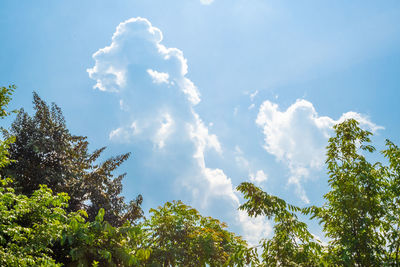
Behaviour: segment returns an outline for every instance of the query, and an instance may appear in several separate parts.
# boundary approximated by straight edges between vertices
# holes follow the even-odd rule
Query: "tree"
[[[63,223],[66,219],[65,209],[68,197],[64,192],[54,196],[49,188],[42,186],[29,197],[22,195],[16,194],[14,188],[11,188],[12,180],[8,178],[0,177],[0,266],[31,266],[36,265],[59,266],[49,254],[51,251],[49,247],[60,237],[65,225]],[[11,99],[11,94],[15,90],[15,86],[1,87],[0,94],[0,119],[8,115],[7,106]],[[9,137],[5,140],[0,142],[0,168],[7,166],[10,162],[8,148],[16,138]]]
[[[10,180],[6,179],[0,179],[0,265],[3,266],[59,266],[51,256],[52,252],[51,247],[61,236],[62,231],[66,228],[66,222],[67,218],[65,209],[68,197],[64,192],[54,196],[49,188],[42,186],[29,197],[19,194],[15,194],[14,189],[9,186]]]
[[[12,162],[2,170],[3,176],[11,176],[17,184],[19,193],[30,195],[39,188],[39,184],[45,184],[55,192],[66,192],[71,197],[69,211],[76,211],[80,209],[86,210],[90,220],[94,219],[101,207],[105,209],[105,219],[115,226],[120,226],[126,221],[134,221],[143,215],[140,206],[143,200],[140,195],[128,204],[124,203],[124,198],[120,195],[122,188],[121,182],[125,174],[114,177],[113,172],[129,157],[129,153],[111,158],[100,164],[96,162],[105,148],[96,149],[92,154],[88,152],[88,142],[86,137],[72,135],[67,128],[65,120],[60,108],[54,102],[50,107],[34,92],[33,99],[35,114],[32,118],[21,108],[11,127],[10,132],[6,133],[6,137],[16,136],[15,142],[10,145],[9,151]]]
[[[11,112],[7,111],[7,109],[8,105],[11,100],[12,93],[15,91],[16,87],[15,85],[10,85],[7,87],[3,87],[5,86],[0,87],[0,119],[2,119],[7,116],[14,111]]]
[[[386,182],[387,194],[381,199],[385,202],[384,209],[385,211],[383,225],[382,227],[385,234],[385,237],[387,249],[385,259],[389,266],[400,266],[400,261],[399,257],[400,251],[400,208],[399,210],[400,202],[400,148],[387,139],[386,144],[387,149],[383,150],[382,152],[389,162],[389,166],[383,167],[383,172],[388,178]]]
[[[385,241],[381,228],[384,221],[385,207],[384,197],[389,193],[386,183],[387,178],[382,171],[380,163],[372,164],[366,160],[364,153],[376,151],[374,147],[369,145],[371,132],[360,129],[356,120],[349,120],[335,126],[336,136],[329,139],[329,144],[327,148],[327,164],[329,177],[328,181],[331,189],[324,197],[326,201],[316,214],[320,219],[326,234],[331,240],[329,244],[330,254],[332,254],[333,264],[360,266],[381,266],[385,253]]]
[[[91,266],[95,265],[100,266],[139,266],[149,257],[150,251],[141,248],[142,240],[142,229],[140,225],[132,225],[127,222],[124,226],[114,227],[107,222],[103,220],[104,208],[100,210],[94,221],[86,221],[87,213],[83,211],[68,213],[67,210],[69,196],[65,193],[59,193],[55,195],[47,186],[43,185],[37,190],[32,193],[30,197],[22,194],[16,194],[10,179],[0,179],[0,266]]]
[[[273,218],[275,223],[274,228],[274,236],[270,239],[261,240],[260,244],[263,250],[261,255],[262,263],[268,266],[319,266],[322,264],[321,257],[323,248],[319,241],[315,239],[313,235],[308,231],[307,224],[298,220],[296,213],[303,210],[298,207],[286,203],[283,199],[268,194],[251,183],[246,182],[239,185],[237,190],[243,193],[244,197],[247,201],[238,208],[244,210],[252,217],[265,216],[269,219]]]
[[[0,120],[4,118],[10,114],[11,112],[7,111],[7,109],[8,105],[11,100],[11,96],[14,91],[17,87],[15,85],[11,85],[8,87],[0,87]],[[0,140],[0,168],[2,168],[10,164],[9,153],[9,148],[11,144],[16,140],[13,136],[9,136],[4,140]],[[1,129],[4,131],[3,127]]]
[[[168,202],[163,206],[150,210],[151,217],[139,223],[135,220],[141,216],[141,197],[127,205],[121,195],[123,174],[114,178],[113,171],[128,158],[129,154],[113,157],[102,163],[96,163],[105,147],[89,153],[86,137],[70,135],[60,109],[54,104],[50,107],[34,93],[35,116],[31,117],[21,109],[9,132],[5,133],[6,140],[0,141],[0,266],[246,266],[400,266],[400,148],[388,139],[382,153],[388,164],[368,162],[368,155],[376,150],[370,143],[371,133],[360,128],[356,120],[348,120],[333,127],[336,135],[329,139],[326,162],[331,190],[324,195],[325,203],[320,207],[312,206],[301,208],[290,204],[278,197],[270,195],[251,183],[242,183],[237,188],[247,201],[239,207],[251,216],[264,216],[275,221],[273,238],[260,240],[261,256],[257,256],[256,249],[249,247],[242,238],[226,230],[227,225],[213,218],[201,216],[198,211],[178,201]],[[318,219],[329,242],[324,246],[309,231],[306,224],[298,219],[299,215],[306,215],[313,219]],[[0,119],[8,115],[7,108],[14,86],[0,88]],[[15,184],[8,175],[16,179]]]
[[[399,266],[400,238],[400,213],[398,208],[400,203],[400,148],[387,140],[386,149],[381,152],[390,164],[385,166],[379,162],[372,164],[366,158],[368,153],[372,153],[376,150],[370,143],[371,133],[360,128],[357,121],[351,119],[334,126],[335,135],[329,139],[326,162],[331,190],[324,197],[326,201],[321,207],[312,206],[301,208],[288,204],[283,200],[277,197],[269,195],[250,183],[242,183],[237,189],[243,193],[247,201],[239,208],[247,211],[250,216],[266,216],[275,220],[274,235],[271,239],[262,241],[263,252],[262,257],[263,263],[268,265],[301,266]],[[310,219],[318,219],[323,228],[325,234],[329,239],[328,245],[324,246],[314,239],[306,224],[298,221],[297,216],[297,214],[310,215]]]
[[[178,201],[164,203],[164,206],[150,210],[152,217],[143,224],[148,233],[148,237],[149,247],[152,252],[149,259],[145,264],[151,266],[207,266],[243,266],[250,263],[255,254],[247,248],[246,242],[232,233],[225,230],[226,224],[222,223],[215,219],[201,216],[198,211]]]
[[[195,210],[179,202],[168,203],[158,209],[152,210],[153,216],[142,223],[133,223],[137,217],[130,217],[141,213],[139,201],[130,205],[131,213],[121,213],[127,206],[119,195],[122,188],[121,182],[123,175],[114,178],[112,173],[130,154],[126,154],[112,158],[100,164],[94,163],[105,148],[101,148],[90,154],[87,150],[88,143],[84,137],[71,135],[67,129],[60,109],[54,103],[51,108],[34,93],[34,100],[36,113],[33,118],[21,110],[12,126],[10,133],[6,133],[7,140],[0,142],[0,224],[0,266],[168,266],[172,265],[189,266],[228,266],[248,264],[255,256],[255,252],[247,248],[246,242],[226,230],[226,225],[210,217],[203,217]],[[0,118],[8,113],[3,108],[10,101],[8,88],[0,92]],[[72,207],[68,206],[69,195],[64,192],[53,193],[49,186],[56,191],[66,191],[72,195]],[[5,174],[13,175],[17,183],[8,178],[3,178]],[[84,201],[90,201],[89,205],[85,205]]]
[[[55,259],[61,262],[67,266],[126,266],[141,266],[150,257],[150,250],[145,248],[143,240],[144,233],[141,225],[133,225],[126,223],[120,227],[114,227],[104,219],[104,209],[100,209],[94,221],[86,221],[87,214],[82,211],[77,213],[71,214],[68,226],[62,235],[59,245],[64,248],[68,248],[68,255],[55,255]]]

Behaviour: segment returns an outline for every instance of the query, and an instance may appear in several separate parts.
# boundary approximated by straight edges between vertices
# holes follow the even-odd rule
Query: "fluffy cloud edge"
[[[310,203],[302,184],[306,180],[310,179],[310,173],[321,169],[324,163],[324,154],[328,139],[331,135],[333,125],[354,117],[359,122],[361,126],[375,132],[384,128],[373,123],[368,116],[352,111],[343,113],[339,119],[335,120],[327,116],[320,116],[315,109],[312,103],[303,99],[298,99],[284,111],[279,110],[279,105],[268,100],[264,101],[260,107],[256,120],[256,125],[262,129],[264,136],[264,149],[278,160],[285,163],[289,170],[290,176],[287,184],[295,186],[297,194],[304,203]]]

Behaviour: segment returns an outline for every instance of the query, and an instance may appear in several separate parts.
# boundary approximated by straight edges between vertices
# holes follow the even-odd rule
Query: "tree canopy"
[[[110,158],[102,163],[97,163],[105,147],[89,153],[87,137],[72,135],[67,128],[60,108],[53,103],[50,107],[34,92],[35,115],[31,117],[21,109],[9,131],[5,131],[4,140],[0,141],[0,266],[343,266],[400,266],[400,210],[400,148],[388,139],[381,154],[387,164],[369,161],[376,149],[371,144],[372,133],[361,128],[357,121],[350,119],[334,126],[334,135],[328,140],[326,164],[330,189],[324,196],[324,205],[318,206],[297,207],[276,196],[271,195],[249,182],[242,183],[236,189],[243,194],[245,202],[239,207],[253,217],[263,216],[274,222],[274,236],[260,240],[259,246],[252,247],[241,237],[229,231],[227,225],[214,218],[202,216],[197,210],[179,201],[168,202],[150,211],[148,219],[142,216],[141,195],[127,205],[122,196],[122,180],[125,174],[114,176],[114,171],[129,157],[129,153]],[[7,108],[15,86],[0,88],[0,119],[10,114]],[[308,224],[299,219],[307,216],[311,220],[318,220],[327,240],[324,244],[308,228]]]
[[[252,251],[247,249],[247,243],[241,238],[226,230],[227,225],[213,218],[201,216],[198,211],[184,204],[180,201],[166,202],[164,206],[149,210],[152,214],[151,218],[144,222],[144,228],[149,234],[148,239],[152,253],[147,263],[153,266],[222,266],[225,264],[228,266],[243,266],[250,263],[253,256]]]
[[[113,171],[129,157],[129,153],[108,159],[102,163],[96,162],[105,148],[101,148],[89,154],[86,137],[72,135],[67,128],[60,108],[53,103],[50,107],[34,92],[34,104],[35,114],[32,118],[21,108],[9,131],[5,131],[6,139],[0,142],[0,266],[169,266],[182,265],[195,266],[208,264],[214,266],[244,262],[241,255],[236,254],[247,247],[246,242],[239,237],[225,230],[226,225],[213,218],[201,216],[196,210],[180,202],[166,203],[164,207],[151,211],[154,215],[147,219],[142,219],[141,196],[127,205],[121,195],[123,174],[114,178]],[[11,87],[0,90],[0,118],[9,115],[6,107],[11,99],[11,94],[15,87]]]
[[[375,148],[371,144],[371,132],[361,129],[356,120],[350,119],[334,126],[335,135],[329,139],[326,162],[329,178],[330,191],[324,195],[325,203],[320,207],[313,206],[301,208],[289,204],[277,197],[269,195],[251,183],[242,183],[238,188],[247,200],[240,208],[247,211],[250,216],[266,216],[275,220],[274,235],[271,239],[262,241],[263,252],[261,257],[265,263],[274,265],[297,266],[400,266],[399,255],[399,206],[400,148],[387,139],[386,148],[381,153],[390,164],[386,166],[379,162],[371,163],[367,160],[367,154],[375,152]],[[297,214],[309,215],[311,219],[317,219],[321,225],[329,242],[325,247],[309,232],[305,223],[298,221]]]

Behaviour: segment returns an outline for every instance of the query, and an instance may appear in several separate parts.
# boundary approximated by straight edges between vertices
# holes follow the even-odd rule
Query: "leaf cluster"
[[[144,222],[144,228],[148,233],[149,246],[152,252],[147,263],[150,266],[243,266],[250,263],[254,255],[251,251],[247,249],[247,243],[241,238],[226,230],[227,225],[214,218],[201,216],[198,211],[186,205],[180,201],[168,202],[156,209],[150,209],[151,218]]]

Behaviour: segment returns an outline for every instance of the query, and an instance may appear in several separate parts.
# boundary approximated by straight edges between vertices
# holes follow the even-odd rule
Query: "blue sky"
[[[323,194],[327,191],[324,161],[324,149],[333,124],[350,117],[358,119],[363,127],[376,133],[374,139],[380,151],[386,137],[399,144],[400,56],[400,3],[396,1],[324,1],[210,0],[48,1],[4,1],[0,2],[0,81],[2,85],[14,84],[18,86],[12,106],[32,111],[31,98],[33,89],[48,102],[55,102],[63,109],[71,133],[88,136],[93,150],[106,144],[108,156],[130,151],[133,155],[120,169],[128,173],[124,183],[124,195],[129,199],[143,193],[145,210],[171,200],[180,199],[204,213],[226,221],[232,229],[254,242],[256,237],[271,235],[271,224],[261,218],[254,220],[235,210],[243,199],[234,189],[241,181],[252,181],[271,193],[276,194],[297,205],[321,204]],[[320,234],[319,228],[311,223],[313,233]]]

